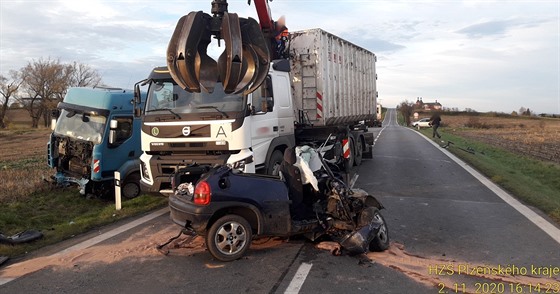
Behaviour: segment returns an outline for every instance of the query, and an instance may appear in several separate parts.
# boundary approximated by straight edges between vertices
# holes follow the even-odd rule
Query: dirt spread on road
[[[141,262],[152,260],[161,259],[164,255],[173,256],[189,256],[206,251],[204,238],[182,235],[158,251],[157,246],[177,235],[177,228],[171,226],[162,229],[146,228],[117,243],[106,241],[101,245],[97,245],[81,250],[65,253],[60,253],[49,256],[39,257],[8,266],[0,271],[0,278],[16,278],[49,267],[55,270],[60,269],[67,269],[77,267],[82,268],[99,264],[109,264],[118,262],[130,257]],[[251,250],[263,250],[278,246],[286,242],[286,240],[281,238],[265,238],[254,240],[251,246]]]
[[[501,291],[496,287],[504,287],[506,294],[511,290],[518,291],[521,286],[526,293],[531,286],[534,292],[537,286],[543,291],[548,287],[555,287],[559,285],[560,281],[552,278],[532,275],[530,270],[525,274],[505,274],[493,273],[492,270],[497,270],[501,266],[495,265],[490,265],[486,263],[477,263],[447,259],[443,259],[438,257],[424,257],[406,252],[402,244],[392,243],[389,249],[383,252],[370,252],[365,255],[374,262],[384,266],[389,267],[401,272],[416,281],[430,287],[446,288],[453,291],[457,290],[461,293],[481,293],[481,291],[486,291],[486,287],[495,288],[494,291]],[[513,265],[504,265],[501,267],[510,267]]]
[[[141,261],[163,257],[162,253],[156,249],[157,245],[166,241],[177,234],[177,228],[170,226],[169,227],[156,231],[150,228],[146,228],[132,235],[125,240],[117,243],[112,243],[108,241],[101,245],[96,245],[85,249],[72,252],[56,254],[32,259],[11,265],[0,271],[0,278],[16,278],[42,269],[46,267],[61,268],[83,267],[99,263],[103,263],[108,264],[118,262],[126,258],[134,258]],[[191,255],[205,250],[204,243],[200,238],[195,238],[191,243],[178,245],[173,251],[175,255]]]

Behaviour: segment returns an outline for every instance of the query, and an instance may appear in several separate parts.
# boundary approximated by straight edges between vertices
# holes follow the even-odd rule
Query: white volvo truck
[[[135,109],[135,116],[142,116],[141,186],[145,192],[171,193],[171,176],[180,169],[196,177],[200,166],[205,166],[228,163],[249,173],[260,171],[274,175],[283,157],[283,151],[287,148],[303,144],[318,146],[328,140],[325,156],[341,166],[359,165],[365,152],[371,154],[372,134],[367,132],[366,125],[377,119],[376,58],[375,54],[320,29],[314,29],[290,33],[290,59],[273,60],[267,78],[257,91],[245,96],[225,93],[219,82],[212,93],[190,93],[179,87],[170,76],[167,67],[155,68],[144,83],[149,85],[147,101],[143,110]]]

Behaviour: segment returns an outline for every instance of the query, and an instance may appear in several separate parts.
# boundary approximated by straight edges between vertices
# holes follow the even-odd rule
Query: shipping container
[[[376,54],[321,29],[311,29],[309,30],[291,32],[290,37],[291,71],[293,83],[292,91],[294,107],[298,110],[303,110],[313,125],[321,126],[340,125],[350,125],[362,120],[374,120],[376,115],[376,102],[377,98],[376,79]]]

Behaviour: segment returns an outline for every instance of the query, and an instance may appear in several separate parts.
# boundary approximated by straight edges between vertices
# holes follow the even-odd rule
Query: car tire
[[[283,160],[283,155],[282,151],[278,150],[275,150],[272,154],[267,165],[267,169],[266,174],[271,175],[278,176],[279,174],[280,166]]]
[[[373,213],[373,218],[379,220],[383,223],[376,236],[369,244],[369,251],[384,251],[388,249],[390,245],[389,232],[386,222],[384,218],[376,207]]]
[[[363,157],[363,138],[362,136],[358,136],[357,140],[357,144],[354,145],[355,149],[354,156],[354,164],[355,166],[359,166],[361,164]]]
[[[222,217],[212,224],[206,236],[206,242],[208,249],[212,256],[221,261],[227,262],[238,259],[244,255],[250,246],[252,238],[252,229],[248,221],[244,218],[240,216],[231,214]]]

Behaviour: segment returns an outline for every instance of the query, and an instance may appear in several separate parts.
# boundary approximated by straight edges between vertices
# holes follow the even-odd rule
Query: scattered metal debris
[[[448,143],[443,146],[442,147],[442,148],[447,149],[451,146],[453,146],[461,150],[474,155],[476,154],[474,149],[470,147],[462,148],[464,147],[456,146],[454,142],[450,141],[448,141]]]
[[[0,243],[5,244],[15,245],[19,244],[26,243],[39,239],[43,237],[43,235],[40,231],[32,230],[27,230],[22,232],[15,234],[11,236],[6,236],[0,233]]]

